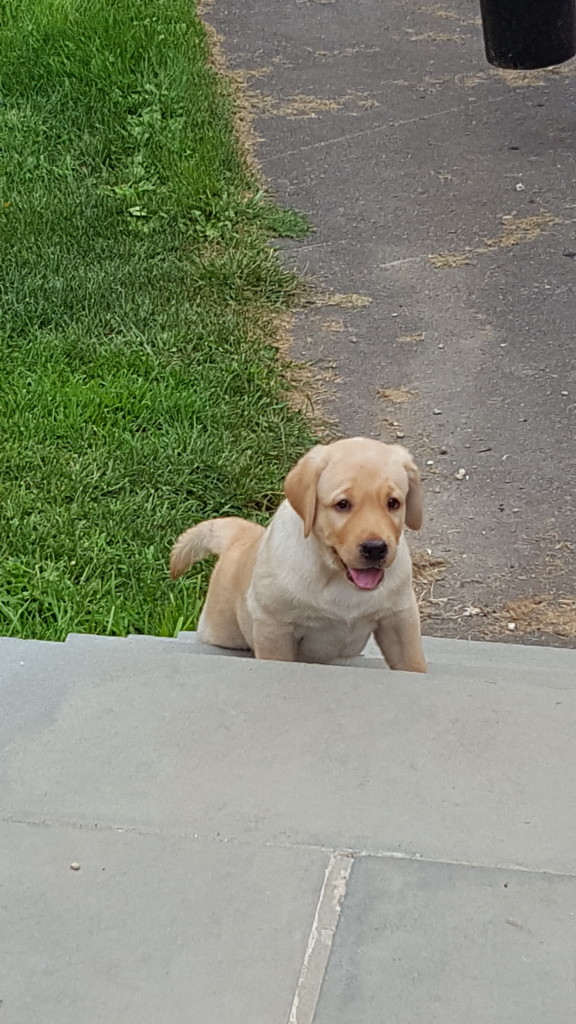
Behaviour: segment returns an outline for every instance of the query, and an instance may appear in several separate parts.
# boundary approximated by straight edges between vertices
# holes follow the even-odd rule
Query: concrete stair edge
[[[113,667],[116,656],[124,663],[124,654],[129,653],[136,670],[154,661],[159,675],[166,670],[172,656],[179,663],[182,657],[200,658],[203,664],[202,671],[208,670],[211,660],[233,657],[239,653],[212,647],[204,647],[194,640],[133,635],[126,637],[113,637],[90,634],[70,634],[65,643],[0,638],[0,676],[3,668],[10,671],[20,664],[29,663],[31,658],[38,662],[39,672],[46,658],[63,663],[62,659],[72,655],[78,657],[78,670],[82,672],[82,658],[97,659],[103,669]],[[571,657],[558,659],[552,656],[559,653],[557,649],[544,649],[545,661],[522,665],[516,662],[513,656],[503,660],[497,656],[487,660],[476,654],[464,651],[464,657],[454,657],[441,660],[430,659],[428,678],[435,684],[459,678],[463,681],[488,682],[499,685],[525,682],[527,686],[559,687],[565,689],[576,683],[576,651],[561,649],[560,654]],[[389,672],[381,657],[373,658],[369,649],[366,655],[327,666],[299,665],[299,671],[313,675],[315,669],[366,669]],[[519,650],[516,645],[499,645],[506,652]],[[247,653],[240,655],[240,663],[251,657]],[[6,657],[2,657],[2,642],[6,644]],[[439,647],[436,642],[432,647],[432,653]],[[467,641],[448,641],[465,645]]]
[[[482,641],[462,640],[424,636],[423,641],[427,659],[430,666],[487,667],[505,667],[532,673],[542,670],[558,670],[573,671],[576,684],[576,649]],[[84,633],[69,633],[64,642],[6,637],[0,637],[0,645],[4,645],[5,651],[30,650],[32,645],[50,651],[64,647],[83,645],[115,647],[120,648],[124,645],[153,647],[157,645],[184,650],[192,654],[243,659],[252,657],[250,652],[227,649],[204,644],[198,640],[196,631],[181,631],[177,637],[166,637],[147,634],[130,634],[126,637]],[[374,641],[370,640],[361,656],[333,663],[350,667],[382,667],[382,657]]]
[[[428,662],[436,664],[452,664],[465,665],[470,662],[488,664],[512,664],[517,667],[532,670],[550,665],[574,668],[576,682],[576,648],[556,648],[539,645],[526,645],[486,641],[465,640],[424,636],[423,643]],[[219,654],[229,657],[251,657],[250,653],[226,649],[204,644],[198,640],[196,632],[190,631],[180,631],[177,640],[192,644],[199,654]],[[360,658],[346,660],[347,664],[365,659],[382,660],[381,654],[374,640],[370,639]]]

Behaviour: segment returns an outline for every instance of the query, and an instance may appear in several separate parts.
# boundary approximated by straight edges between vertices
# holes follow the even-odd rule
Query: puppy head
[[[303,521],[304,536],[314,535],[322,546],[326,561],[343,572],[354,586],[363,590],[373,590],[382,582],[386,568],[393,564],[404,525],[415,530],[421,528],[423,515],[423,499],[419,473],[409,453],[402,446],[385,444],[366,438],[349,438],[326,445],[319,445],[306,454],[289,473],[285,481],[285,495]]]

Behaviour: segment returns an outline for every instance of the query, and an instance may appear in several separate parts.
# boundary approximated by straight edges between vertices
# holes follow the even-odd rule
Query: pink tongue
[[[367,590],[371,590],[378,586],[382,580],[384,574],[382,569],[371,568],[367,569],[360,569],[348,568],[348,575],[354,584],[361,589]]]

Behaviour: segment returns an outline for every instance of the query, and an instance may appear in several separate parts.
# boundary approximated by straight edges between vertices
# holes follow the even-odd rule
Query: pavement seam
[[[417,863],[443,865],[490,871],[519,872],[556,877],[576,878],[576,870],[563,870],[503,862],[495,863],[427,856],[421,854],[382,849],[339,847],[304,841],[285,842],[271,840],[258,842],[222,833],[205,833],[166,828],[160,829],[68,820],[23,818],[12,815],[0,816],[0,825],[16,825],[35,828],[56,828],[106,833],[126,834],[145,838],[176,839],[208,844],[212,843],[233,846],[248,846],[260,849],[281,849],[318,851],[331,857],[340,856],[353,860],[363,858],[375,858],[385,860],[405,860]]]
[[[287,1024],[313,1024],[315,1012],[348,884],[354,860],[353,855],[338,852],[331,855],[320,892],[303,962]]]

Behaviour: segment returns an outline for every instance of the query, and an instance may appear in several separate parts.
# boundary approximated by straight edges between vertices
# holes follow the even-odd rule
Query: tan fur
[[[171,575],[176,579],[195,562],[211,554],[219,555],[198,627],[200,640],[224,647],[252,650],[257,658],[327,662],[359,654],[372,633],[391,668],[425,672],[426,668],[421,642],[419,616],[412,587],[411,562],[402,528],[419,529],[422,523],[423,495],[418,471],[409,453],[399,445],[386,445],[368,438],[351,438],[313,448],[292,468],[285,481],[286,497],[267,529],[239,518],[215,519],[198,524],[179,536],[171,555]],[[355,585],[349,577],[365,579],[367,566],[363,547],[368,541],[387,545],[379,569],[384,573],[383,581],[368,591]]]

